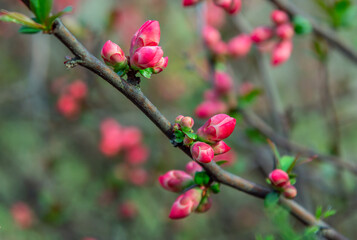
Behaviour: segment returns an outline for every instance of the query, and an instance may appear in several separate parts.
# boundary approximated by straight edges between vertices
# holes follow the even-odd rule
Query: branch
[[[339,51],[357,65],[357,54],[352,48],[348,46],[336,37],[330,30],[323,29],[314,21],[310,19],[312,18],[308,18],[313,28],[314,33],[318,36],[323,38],[327,41],[330,46],[334,47],[339,50]],[[270,2],[280,9],[284,11],[290,15],[292,17],[298,15],[307,16],[301,10],[297,8],[292,4],[285,2],[287,1],[275,0],[269,0]]]

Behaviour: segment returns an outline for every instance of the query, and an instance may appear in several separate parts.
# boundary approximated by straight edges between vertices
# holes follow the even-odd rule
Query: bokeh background
[[[55,38],[46,34],[28,35],[19,34],[17,25],[0,22],[0,238],[8,240],[77,239],[92,237],[99,240],[125,239],[259,239],[271,235],[278,239],[294,239],[306,228],[284,212],[275,217],[265,211],[261,200],[223,186],[220,194],[213,196],[213,207],[205,214],[193,214],[186,219],[175,221],[168,218],[170,208],[177,195],[161,188],[157,180],[158,176],[172,169],[183,169],[189,159],[179,150],[174,148],[161,132],[130,102],[106,82],[83,68],[66,69],[63,63],[71,53]],[[354,63],[312,35],[294,37],[294,49],[291,59],[283,65],[275,68],[269,66],[269,54],[258,55],[255,48],[246,58],[230,61],[228,69],[235,80],[237,88],[244,82],[251,82],[263,92],[250,108],[273,127],[272,114],[262,76],[269,76],[277,93],[277,106],[287,119],[288,136],[291,140],[324,154],[339,155],[344,160],[357,164],[357,107],[357,71]],[[161,73],[141,82],[142,90],[171,122],[178,114],[194,116],[195,107],[202,102],[204,91],[211,87],[204,74],[209,73],[205,50],[200,34],[203,7],[183,8],[180,0],[108,0],[104,1],[84,0],[65,1],[55,0],[55,9],[61,9],[71,4],[75,11],[62,18],[63,22],[95,56],[100,57],[101,46],[109,39],[118,44],[128,53],[130,40],[135,31],[148,19],[159,20],[161,28],[161,45],[169,59],[168,67]],[[351,239],[357,236],[357,195],[356,176],[332,164],[314,161],[298,167],[298,202],[314,213],[319,206],[336,209],[337,213],[326,221]],[[238,124],[234,133],[228,140],[235,153],[231,164],[225,168],[231,172],[266,186],[264,169],[270,172],[273,162],[272,152],[258,134],[238,116]],[[134,127],[140,129],[142,136],[140,143],[145,150],[137,153],[144,160],[133,166],[126,150],[110,158],[100,150],[101,135],[100,123],[107,118],[115,119],[123,128]],[[252,27],[270,24],[270,13],[274,8],[267,0],[244,0],[239,19]],[[59,102],[64,88],[79,80],[87,85],[87,96],[77,103],[75,114],[67,115],[60,111]],[[292,1],[319,22],[322,27],[331,27],[329,15],[314,0]],[[356,20],[335,29],[335,34],[357,51]],[[224,40],[239,34],[235,16],[224,15],[219,28]],[[330,87],[339,121],[340,137],[336,140],[335,127],[330,121],[331,109],[324,96],[326,81]],[[20,1],[0,0],[0,8],[31,14]],[[316,49],[317,44],[328,56],[324,60]],[[195,119],[197,129],[205,120]],[[264,75],[260,72],[263,61]]]

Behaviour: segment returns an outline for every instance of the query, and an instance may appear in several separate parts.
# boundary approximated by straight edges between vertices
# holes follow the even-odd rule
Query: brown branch
[[[357,65],[357,53],[352,48],[348,46],[339,39],[329,30],[324,29],[320,27],[317,23],[310,18],[308,18],[313,28],[313,30],[316,35],[326,39],[326,40],[330,46],[334,47],[353,62]],[[292,17],[298,15],[302,15],[300,16],[308,17],[301,10],[297,8],[292,4],[285,1],[277,0],[269,0],[270,2],[280,9],[285,11],[287,13]]]
[[[260,118],[252,112],[249,112],[245,110],[239,110],[247,124],[257,129],[258,131],[271,140],[276,144],[281,147],[303,155],[307,157],[313,157],[317,156],[318,159],[322,161],[326,161],[331,163],[342,169],[347,170],[356,175],[357,175],[357,166],[354,164],[349,162],[343,161],[338,157],[329,155],[321,154],[318,153],[313,150],[308,148],[292,142],[285,138],[275,133],[273,129]]]

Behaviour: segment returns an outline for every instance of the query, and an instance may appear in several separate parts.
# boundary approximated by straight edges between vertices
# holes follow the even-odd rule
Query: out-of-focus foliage
[[[291,239],[299,235],[314,233],[319,229],[306,229],[282,209],[275,209],[274,213],[264,207],[263,201],[221,185],[220,193],[213,196],[213,206],[207,213],[194,215],[179,221],[169,220],[168,215],[176,196],[160,188],[157,177],[171,169],[183,169],[189,159],[178,149],[174,148],[161,132],[139,110],[117,91],[98,77],[79,67],[67,71],[63,63],[70,52],[54,37],[42,34],[32,35],[19,35],[17,25],[0,22],[0,235],[1,240],[81,239],[87,237],[102,239]],[[141,82],[142,90],[171,122],[180,114],[193,116],[194,109],[202,100],[203,91],[211,87],[203,73],[208,73],[205,50],[200,38],[198,15],[200,11],[194,8],[181,8],[181,1],[149,0],[110,0],[102,1],[86,0],[66,1],[54,0],[54,7],[58,12],[72,2],[74,11],[62,19],[67,26],[92,53],[99,58],[101,46],[108,40],[116,41],[128,55],[132,35],[147,19],[159,20],[161,28],[161,45],[169,59],[168,67],[161,73]],[[323,97],[323,76],[328,76],[340,122],[341,139],[339,145],[339,153],[344,160],[357,163],[357,111],[356,107],[357,71],[354,64],[332,49],[310,35],[294,37],[294,49],[291,59],[283,65],[267,71],[280,93],[281,107],[287,115],[290,139],[324,154],[336,153],[330,123],[326,120],[330,114]],[[327,163],[314,162],[297,167],[298,202],[315,214],[320,205],[324,211],[332,207],[338,212],[326,221],[352,239],[356,234],[356,176]],[[108,158],[100,152],[100,123],[110,116],[124,126],[136,126],[142,130],[144,143],[150,150],[150,157],[142,167],[149,178],[140,184],[129,179],[139,179],[142,173],[126,178],[125,157],[123,153]],[[263,185],[267,177],[260,168],[272,169],[274,156],[260,133],[246,125],[238,116],[236,131],[227,140],[236,153],[235,160],[226,170]],[[259,90],[241,101],[245,108],[251,108],[272,125],[271,112],[257,62],[254,57],[255,48],[246,58],[232,61],[228,68],[237,85],[251,81]],[[300,0],[295,3],[323,24],[340,29],[338,33],[342,40],[357,50],[356,29],[348,19],[355,11],[354,1],[335,1],[333,13],[309,0]],[[79,78],[88,85],[88,96],[81,103],[78,117],[66,118],[57,109],[59,83],[68,84]],[[268,1],[259,0],[243,1],[241,16],[253,26],[268,25],[272,8]],[[23,227],[14,221],[14,204],[24,202],[30,209],[22,219],[32,215],[31,227]],[[1,0],[0,8],[32,15],[19,1]],[[231,20],[235,17],[226,16],[225,23],[220,29],[224,39],[232,38],[238,33]],[[205,121],[195,118],[195,126],[201,126]],[[317,43],[321,52],[315,51]],[[324,55],[323,62],[319,53]]]

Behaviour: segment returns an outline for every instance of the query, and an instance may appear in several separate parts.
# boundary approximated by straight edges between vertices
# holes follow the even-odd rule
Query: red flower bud
[[[68,86],[68,91],[71,96],[78,100],[81,100],[85,98],[87,94],[87,85],[81,80],[77,80],[73,82]]]
[[[251,49],[252,41],[250,36],[246,34],[242,34],[230,40],[228,44],[228,52],[234,57],[242,57],[247,55]]]
[[[193,184],[193,179],[190,175],[183,171],[177,170],[171,170],[165,174],[160,176],[158,180],[163,188],[169,191],[176,192],[180,192],[186,188]]]
[[[225,16],[226,14],[222,8],[217,6],[211,1],[207,1],[205,15],[205,21],[207,24],[216,28],[219,28],[224,25],[225,21]]]
[[[278,10],[274,10],[271,15],[271,18],[273,22],[279,25],[285,23],[289,21],[289,17],[284,11]]]
[[[241,7],[241,0],[214,0],[214,3],[218,6],[222,7],[224,10],[230,14],[234,14],[240,11]]]
[[[127,201],[119,205],[118,210],[118,212],[119,216],[125,219],[132,219],[136,216],[138,211],[135,203],[131,201]]]
[[[271,63],[273,66],[277,66],[285,62],[289,59],[292,52],[293,46],[292,42],[289,40],[285,40],[277,44],[273,50],[271,58]]]
[[[142,137],[142,132],[136,127],[125,127],[122,131],[121,135],[122,134],[121,138],[123,139],[123,147],[126,148],[131,148],[137,146],[141,143]]]
[[[131,41],[130,54],[131,58],[132,57],[135,51],[139,48],[146,46],[158,46],[160,41],[160,26],[158,21],[150,20],[144,23],[134,35]]]
[[[227,73],[223,72],[217,71],[214,76],[214,86],[217,91],[218,92],[222,94],[226,94],[231,90],[232,90],[234,83],[232,79]]]
[[[214,156],[213,161],[217,162],[222,161],[227,161],[220,166],[229,166],[233,165],[237,158],[237,154],[233,151],[235,150],[231,150],[227,152],[219,155],[215,155],[215,158]]]
[[[25,229],[29,228],[33,225],[34,221],[34,216],[33,212],[29,206],[25,203],[21,202],[16,202],[18,203],[13,204],[11,208],[11,213],[14,220],[17,225],[22,228]]]
[[[188,116],[183,118],[182,118],[180,122],[181,127],[185,127],[192,128],[194,124],[194,120],[190,117]]]
[[[205,143],[201,142],[195,142],[190,148],[193,159],[199,162],[203,163],[207,163],[211,162],[214,156],[214,152],[211,146]]]
[[[147,182],[148,178],[148,174],[146,170],[144,169],[131,169],[128,173],[128,177],[130,182],[133,184],[137,186],[142,186]]]
[[[226,104],[224,102],[217,100],[215,101],[205,101],[199,105],[197,107],[195,111],[195,115],[200,118],[208,118],[216,114],[223,113],[227,112],[228,108]]]
[[[177,219],[184,218],[188,216],[197,209],[198,206],[202,198],[202,190],[199,188],[193,188],[178,197],[172,206],[169,216],[172,219]]]
[[[184,117],[183,115],[180,115],[176,117],[175,122],[176,123],[180,123],[181,121]]]
[[[191,6],[195,5],[196,4],[202,0],[182,0],[182,4],[184,7]]]
[[[122,130],[122,128],[119,123],[118,123],[113,119],[108,118],[110,119],[105,119],[101,124],[100,129],[101,127],[101,138],[99,147],[102,153],[107,156],[110,157],[116,155],[121,149],[123,145]]]
[[[190,162],[186,164],[185,171],[192,176],[196,176],[195,175],[196,172],[200,172],[204,170],[203,169],[198,163],[194,161],[190,161]]]
[[[276,32],[277,36],[284,40],[285,39],[291,39],[294,35],[295,32],[293,27],[292,24],[288,23],[287,23],[279,25],[276,29]]]
[[[280,169],[274,169],[269,175],[269,180],[271,181],[272,185],[279,187],[283,187],[290,184],[290,182],[288,174],[284,171]]]
[[[161,60],[163,56],[163,51],[161,47],[155,46],[146,46],[140,48],[135,51],[133,55],[131,55],[130,62],[132,68],[137,69],[141,69],[152,68],[156,66]]]
[[[256,43],[260,43],[265,41],[268,40],[273,37],[273,32],[272,28],[264,26],[259,27],[255,28],[251,34],[251,40]]]
[[[284,187],[284,191],[283,193],[286,198],[292,199],[296,197],[297,193],[297,189],[292,185],[288,185]]]
[[[219,114],[210,118],[202,127],[198,129],[197,133],[199,137],[213,143],[224,139],[230,136],[233,131],[235,127],[236,121],[235,119],[225,114]]]
[[[221,36],[218,30],[208,25],[204,27],[202,31],[202,36],[205,44],[209,47],[210,47],[214,46],[220,42],[221,42]]]
[[[231,149],[224,141],[219,141],[219,142],[213,145],[212,146],[215,155],[223,154],[227,152]]]
[[[115,70],[118,71],[121,69],[124,69],[127,65],[127,60],[123,51],[118,45],[108,40],[104,45],[101,51],[101,55],[105,63],[110,66],[114,67]]]
[[[213,46],[209,46],[209,48],[214,54],[219,55],[224,55],[228,53],[228,46],[225,42],[221,41],[218,42],[214,45]]]
[[[129,149],[126,153],[125,160],[132,165],[139,165],[145,163],[149,156],[149,150],[146,146],[139,144]],[[125,140],[124,138],[123,145],[125,145]]]
[[[183,142],[184,145],[189,147],[194,141],[194,140],[186,136],[185,135]]]
[[[162,57],[160,61],[153,67],[153,73],[156,74],[160,73],[162,71],[167,67],[168,63],[168,57]]]
[[[59,112],[67,118],[74,118],[79,113],[80,109],[79,103],[76,100],[72,95],[66,94],[64,94],[58,99],[57,104],[57,108]]]
[[[198,213],[203,213],[208,211],[211,208],[212,204],[212,199],[209,197],[205,197],[200,203],[196,210],[194,211]]]

